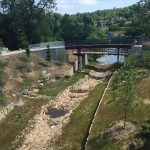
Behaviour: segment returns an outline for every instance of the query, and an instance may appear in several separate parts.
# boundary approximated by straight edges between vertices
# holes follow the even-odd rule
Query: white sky
[[[92,12],[98,10],[108,9],[115,8],[120,8],[124,7],[129,6],[138,2],[140,0],[55,0],[57,4],[57,8],[56,12],[63,14],[67,13],[68,14],[73,14],[87,12]]]

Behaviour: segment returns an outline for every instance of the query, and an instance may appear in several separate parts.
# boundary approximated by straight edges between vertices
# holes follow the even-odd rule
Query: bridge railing
[[[82,53],[90,53],[93,54],[91,53],[95,54],[93,53],[97,54],[100,53],[98,54],[104,55],[102,54],[106,55],[113,54],[118,54],[118,49],[116,48],[109,48],[105,49],[91,49],[93,50],[89,49],[83,49],[79,52]],[[123,48],[119,49],[119,53],[120,55],[123,54],[127,54],[128,53],[128,49],[121,49]],[[79,53],[76,51],[74,51],[74,53]]]
[[[107,44],[133,44],[136,42],[132,39],[110,39],[110,40],[96,41],[84,40],[70,41],[65,41],[65,46],[69,46],[78,45],[78,46],[83,45],[92,45]]]
[[[110,45],[114,44],[118,44],[116,45],[122,44],[137,45],[142,45],[143,41],[147,41],[147,38],[144,39],[140,37],[135,38],[131,37],[115,37],[117,38],[112,38],[104,40],[77,40],[69,41],[65,41],[65,45],[66,47],[68,46],[72,46],[79,45],[77,46],[86,45],[93,45],[108,44],[112,44]]]

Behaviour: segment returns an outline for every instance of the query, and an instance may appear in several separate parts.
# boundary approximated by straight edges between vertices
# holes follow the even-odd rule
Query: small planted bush
[[[143,140],[141,139],[134,139],[128,143],[127,150],[143,150],[144,144]]]
[[[55,78],[58,79],[60,79],[61,78],[60,74],[56,74]]]
[[[141,133],[143,136],[150,136],[150,124],[146,123],[142,126]]]
[[[70,75],[65,75],[66,80],[67,79],[70,78]]]

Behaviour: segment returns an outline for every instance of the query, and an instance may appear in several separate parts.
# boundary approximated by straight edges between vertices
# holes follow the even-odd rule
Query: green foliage
[[[102,29],[96,28],[87,38],[87,40],[98,40],[102,41],[106,38],[105,31],[106,30]]]
[[[127,69],[130,68],[136,68],[134,67],[139,68],[137,67],[142,68],[150,68],[150,53],[148,49],[147,51],[143,51],[141,56],[140,57],[133,54],[132,54],[128,57],[127,57],[125,62],[125,66]]]
[[[61,78],[60,74],[56,74],[55,78],[58,80]]]
[[[142,150],[144,147],[144,143],[142,139],[134,139],[128,143],[127,150]]]
[[[112,24],[109,26],[109,30],[112,31],[117,31],[119,27],[118,24]]]
[[[10,49],[18,49],[23,46],[22,45],[22,41],[26,38],[29,43],[37,43],[41,41],[41,40],[45,40],[51,31],[52,30],[50,21],[47,21],[49,16],[48,13],[49,12],[54,9],[56,5],[54,1],[52,0],[42,0],[38,1],[34,0],[26,1],[22,0],[18,1],[10,0],[1,0],[0,3],[0,7],[2,11],[2,23],[0,23],[0,33],[5,45]],[[43,29],[47,29],[46,31]],[[54,22],[53,25],[55,24]]]
[[[143,67],[150,68],[150,51],[146,51],[142,53],[142,65]]]
[[[2,50],[3,44],[3,43],[1,39],[0,40],[0,55],[1,55],[3,48]]]
[[[30,55],[30,49],[31,48],[27,47],[25,49],[27,57],[31,56]]]
[[[47,45],[46,58],[46,60],[51,61],[51,52],[50,45]]]
[[[70,75],[65,75],[65,78],[68,79],[70,78]]]
[[[62,14],[54,13],[50,12],[55,8],[56,4],[54,0],[41,0],[37,2],[36,0],[25,1],[23,0],[18,1],[10,0],[11,1],[5,0],[1,0],[0,8],[4,11],[0,13],[0,36],[4,42],[4,45],[8,47],[11,50],[18,49],[24,47],[24,40],[32,44],[46,41],[63,40],[83,40],[87,39],[100,40],[106,39],[105,34],[108,30],[115,32],[123,33],[125,28],[126,30],[127,28],[126,35],[137,36],[145,35],[149,35],[150,31],[149,24],[149,14],[146,13],[149,11],[149,1],[145,1],[143,6],[142,3],[136,4],[132,6],[123,8],[116,8],[109,10],[100,10],[90,13],[78,13],[74,15],[70,15],[66,14],[62,16]],[[104,25],[104,29],[99,29],[97,26],[97,21],[102,21]]]
[[[126,122],[127,118],[127,114],[130,109],[134,109],[135,108],[140,104],[140,100],[137,97],[137,91],[138,91],[137,87],[133,84],[136,79],[137,75],[137,73],[135,69],[134,70],[134,65],[132,64],[130,56],[129,57],[126,61],[123,67],[117,72],[117,76],[116,76],[114,81],[113,84],[113,100],[115,103],[116,104],[123,109],[124,113],[124,123]],[[124,126],[125,128],[125,123]]]
[[[150,124],[146,123],[143,125],[142,124],[141,134],[145,136],[150,136]]]
[[[0,62],[0,105],[4,105],[5,103],[4,98],[2,92],[3,85],[5,84],[4,76],[4,72],[3,71],[5,66],[7,66],[7,63],[5,62]]]
[[[149,27],[150,21],[149,19],[150,15],[149,13],[150,9],[150,1],[148,0],[142,1],[144,0],[140,0],[137,5],[134,5],[134,14],[132,18],[132,21],[129,28],[127,29],[126,34],[127,35],[135,37],[139,37],[148,36],[150,35],[150,25]]]

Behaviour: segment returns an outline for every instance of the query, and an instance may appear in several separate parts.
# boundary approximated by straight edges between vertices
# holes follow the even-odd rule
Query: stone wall
[[[11,103],[7,106],[1,111],[0,112],[0,122],[4,117],[5,119],[5,117],[10,111],[14,109],[14,103],[13,102]]]

